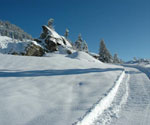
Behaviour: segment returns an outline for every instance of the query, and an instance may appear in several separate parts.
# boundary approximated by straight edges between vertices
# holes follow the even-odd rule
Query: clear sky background
[[[107,47],[112,54],[118,53],[119,57],[126,61],[131,59],[134,57],[150,58],[150,0],[0,0],[0,20],[7,20],[14,24],[18,25],[20,27],[26,32],[30,33],[34,37],[39,37],[42,29],[41,28],[42,25],[46,24],[49,18],[55,18],[54,26],[55,24],[55,29],[59,34],[64,35],[65,30],[67,27],[70,31],[70,35],[69,38],[74,42],[77,38],[79,33],[83,34],[82,35],[83,39],[87,41],[90,51],[98,53],[99,49],[99,45],[100,39],[104,38]]]

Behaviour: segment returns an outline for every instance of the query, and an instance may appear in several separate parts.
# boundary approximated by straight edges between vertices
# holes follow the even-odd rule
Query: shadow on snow
[[[46,76],[50,76],[65,75],[71,75],[82,74],[91,73],[102,72],[115,71],[124,70],[121,68],[108,68],[104,69],[96,68],[90,68],[88,69],[72,69],[56,70],[40,70],[24,71],[20,71],[10,70],[12,71],[8,70],[0,70],[0,77],[33,77]]]

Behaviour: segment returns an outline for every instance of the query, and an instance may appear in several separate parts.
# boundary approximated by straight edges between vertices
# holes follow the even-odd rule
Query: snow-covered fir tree
[[[74,48],[78,51],[82,51],[82,45],[83,41],[81,35],[82,34],[79,34],[78,39],[75,43]]]
[[[137,58],[135,57],[133,57],[133,61],[137,61]]]
[[[54,29],[53,25],[54,19],[52,18],[51,17],[48,21],[48,27]]]
[[[68,39],[69,34],[69,30],[67,29],[66,28],[65,34],[65,38]]]
[[[83,51],[88,53],[88,46],[85,40],[84,40],[82,48]]]
[[[113,63],[117,63],[115,64],[120,63],[120,59],[119,59],[117,54],[116,53],[114,54]]]
[[[83,51],[88,53],[88,46],[85,40],[83,42],[82,36],[81,38],[81,34],[79,34],[78,39],[75,43],[73,47],[75,50],[79,51]]]
[[[103,39],[100,41],[100,45],[99,56],[99,60],[103,62],[110,63],[114,62],[113,61],[112,57],[110,53],[106,47],[104,40]]]
[[[121,59],[118,60],[120,60],[120,64],[123,64],[125,62]]]

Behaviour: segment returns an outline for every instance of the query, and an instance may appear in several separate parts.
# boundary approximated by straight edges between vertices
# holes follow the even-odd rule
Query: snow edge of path
[[[90,110],[91,111],[89,111],[78,121],[73,124],[74,125],[90,125],[97,119],[95,118],[99,118],[97,117],[102,114],[104,110],[108,108],[111,104],[112,103],[115,96],[121,83],[122,82],[124,77],[125,77],[125,71],[124,69],[119,77],[118,77],[113,86],[105,95],[105,96],[100,99]]]

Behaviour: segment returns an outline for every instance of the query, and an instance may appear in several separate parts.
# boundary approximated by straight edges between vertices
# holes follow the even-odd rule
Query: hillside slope
[[[54,53],[46,55],[48,57],[28,57],[24,56],[2,55],[0,54],[0,93],[0,124],[5,125],[69,125],[76,122],[79,118],[83,117],[88,110],[101,98],[102,98],[107,91],[114,85],[114,83],[123,70],[122,67],[112,65],[108,64],[104,64],[83,52],[79,53],[81,52],[68,56],[64,54],[60,54]]]

